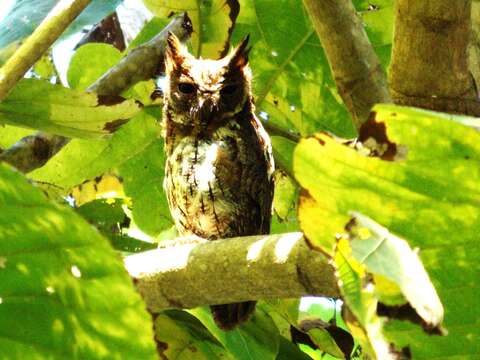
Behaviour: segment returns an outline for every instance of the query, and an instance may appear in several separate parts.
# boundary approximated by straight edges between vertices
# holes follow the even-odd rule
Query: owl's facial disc
[[[166,71],[169,82],[169,88],[165,91],[165,96],[170,107],[174,109],[177,116],[174,121],[194,128],[198,126],[203,127],[216,122],[220,123],[242,110],[250,95],[250,86],[251,74],[248,65],[248,37],[227,56],[219,60],[195,59],[179,41],[175,36],[171,35],[168,39],[166,55]]]

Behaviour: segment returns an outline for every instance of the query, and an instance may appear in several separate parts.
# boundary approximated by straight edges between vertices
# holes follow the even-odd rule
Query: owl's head
[[[219,60],[197,59],[189,53],[174,34],[170,34],[167,41],[166,56],[165,62],[167,79],[167,85],[165,91],[165,102],[175,115],[171,120],[177,123],[193,127],[202,126],[207,126],[213,122],[219,122],[242,110],[250,97],[251,72],[248,63],[248,36],[227,56]]]

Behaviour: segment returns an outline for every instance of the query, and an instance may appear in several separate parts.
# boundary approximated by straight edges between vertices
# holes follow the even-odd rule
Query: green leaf
[[[57,74],[55,66],[53,62],[52,56],[50,52],[48,52],[42,56],[35,64],[32,69],[36,75],[40,77],[42,79],[49,80],[54,76]]]
[[[129,358],[156,359],[151,320],[142,301],[134,289],[121,261],[103,237],[69,208],[49,203],[40,191],[32,185],[19,173],[0,163],[0,223],[3,230],[0,235],[0,359],[83,359]]]
[[[275,190],[274,194],[273,207],[275,212],[281,220],[287,219],[292,210],[295,210],[296,206],[296,202],[298,193],[298,188],[292,179],[287,175],[280,171],[275,172]]]
[[[478,325],[468,309],[475,309],[480,292],[477,280],[480,276],[480,247],[476,246],[480,224],[480,133],[462,123],[474,123],[471,118],[454,116],[410,108],[383,105],[374,107],[376,117],[361,130],[361,139],[366,143],[375,145],[375,151],[398,161],[386,161],[376,157],[368,157],[323,135],[301,141],[295,150],[294,170],[297,180],[311,195],[302,194],[299,206],[300,223],[307,236],[314,244],[331,253],[335,242],[335,235],[344,233],[350,211],[357,211],[369,217],[396,235],[408,241],[410,247],[419,248],[420,257],[445,307],[445,325],[449,333],[448,337],[426,336],[416,325],[395,322],[388,326],[389,337],[401,346],[409,345],[413,356],[420,359],[447,356],[468,356],[477,352],[476,345],[480,340]]]
[[[318,346],[318,348],[327,353],[335,357],[341,358],[345,357],[345,356],[334,340],[328,332],[328,331],[320,327],[314,328],[307,332],[312,341]]]
[[[112,135],[111,139],[95,140],[74,139],[43,167],[28,174],[37,181],[54,184],[67,192],[74,186],[100,175],[124,162],[137,153],[141,151],[159,136],[160,130],[156,119],[158,115],[152,116],[145,109]]]
[[[270,233],[282,233],[298,231],[299,227],[296,215],[298,194],[298,187],[294,180],[280,170],[275,171],[275,187],[273,205],[274,212],[272,218]]]
[[[193,52],[197,57],[210,58],[216,59],[226,55],[229,49],[229,39],[240,8],[237,0],[218,0],[204,1],[190,0],[179,2],[172,0],[168,0],[159,2],[155,0],[144,0],[145,4],[152,13],[162,18],[168,17],[173,13],[187,12],[192,22],[193,28],[192,38]]]
[[[128,228],[130,221],[122,208],[126,205],[123,199],[108,198],[110,199],[96,199],[85,204],[76,209],[79,214],[91,224],[95,226],[110,242],[113,248],[124,253],[134,253],[157,248],[157,244],[136,239],[129,236],[124,233],[125,227]]]
[[[124,163],[120,168],[120,173],[124,182],[124,188],[126,195],[132,198],[132,211],[133,219],[138,227],[144,232],[154,236],[171,227],[173,224],[163,187],[165,160],[163,141],[157,140],[153,142],[141,152]]]
[[[277,136],[271,136],[272,145],[275,162],[276,167],[283,169],[289,174],[293,174],[293,153],[296,145],[296,143],[283,137]]]
[[[300,299],[273,299],[269,300],[265,300],[257,303],[257,307],[259,307],[266,312],[272,319],[275,323],[278,330],[281,336],[288,338],[290,338],[290,329],[291,325],[296,326],[298,322],[299,305]]]
[[[5,148],[9,147],[19,140],[24,137],[32,134],[32,130],[14,126],[7,125],[1,126],[0,124],[0,148]]]
[[[72,89],[85,90],[94,83],[112,67],[121,61],[123,54],[116,48],[110,44],[98,43],[89,43],[80,47],[75,53],[71,59],[67,74],[68,83]],[[139,82],[120,95],[126,98],[132,98],[138,100],[144,105],[149,105],[153,102],[150,97],[151,93],[155,90],[155,85],[152,80]]]
[[[40,130],[70,137],[89,138],[101,137],[110,133],[122,123],[140,112],[140,107],[132,100],[125,100],[119,97],[104,97],[65,88],[59,85],[53,85],[43,80],[25,79],[20,81],[5,100],[0,103],[0,123],[5,123]]]
[[[351,250],[346,240],[342,239],[338,243],[334,260],[334,266],[336,267],[340,290],[345,303],[348,307],[348,315],[346,319],[350,329],[362,346],[363,352],[374,359],[383,360],[395,359],[390,346],[385,336],[383,329],[385,320],[376,315],[377,300],[369,287],[370,284],[365,277],[366,274],[362,265],[355,260],[351,255]]]
[[[224,347],[238,360],[275,359],[277,355],[279,346],[279,336],[277,328],[271,318],[260,309],[257,308],[254,314],[250,320],[242,325],[232,330],[226,332],[218,328],[214,322],[208,308],[204,307],[190,310],[188,311],[199,319],[203,324]]]
[[[247,34],[251,35],[252,52],[249,58],[254,77],[254,92],[257,108],[269,114],[269,121],[285,129],[295,129],[304,136],[320,130],[327,130],[343,137],[353,137],[355,131],[349,116],[336,90],[334,81],[331,76],[329,65],[309,18],[301,3],[297,0],[290,0],[275,4],[269,1],[251,0],[242,0],[240,12],[233,36],[233,43],[237,43]]]
[[[99,43],[89,43],[80,47],[74,54],[71,59],[67,73],[67,78],[69,86],[74,89],[81,90],[85,90],[104,74],[106,71],[119,62],[122,57],[121,52],[113,46],[109,44]]]
[[[300,348],[282,336],[280,336],[279,349],[278,356],[277,354],[276,360],[310,360],[311,358],[304,352],[299,349]]]
[[[160,313],[155,319],[156,340],[160,342],[163,355],[168,359],[189,360],[195,360],[200,359],[204,360],[221,359],[234,359],[220,343],[219,341],[212,336],[201,322],[193,316],[186,312],[171,310]]]
[[[125,217],[125,214],[122,208],[123,203],[122,199],[97,199],[80,206],[77,210],[78,213],[88,221],[93,224],[104,229],[110,228],[123,221]]]
[[[363,23],[369,39],[377,54],[381,63],[385,69],[387,69],[390,61],[393,35],[394,21],[394,17],[393,0],[378,0],[373,2],[368,0],[353,0],[354,4],[362,17]]]

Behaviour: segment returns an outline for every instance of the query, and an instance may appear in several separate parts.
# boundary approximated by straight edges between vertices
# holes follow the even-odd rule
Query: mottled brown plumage
[[[184,236],[195,235],[209,240],[269,233],[273,192],[273,162],[269,137],[255,115],[250,86],[251,76],[248,60],[248,37],[229,55],[219,60],[194,59],[172,34],[168,40],[166,59],[167,86],[164,97],[163,119],[165,128],[165,147],[167,156],[164,185],[171,213],[180,234]],[[255,301],[233,304],[215,305],[211,307],[216,322],[222,329],[230,329],[247,319],[254,309]]]

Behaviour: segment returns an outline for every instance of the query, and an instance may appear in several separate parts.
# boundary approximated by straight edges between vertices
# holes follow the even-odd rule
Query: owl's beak
[[[200,104],[200,110],[199,112],[200,122],[202,125],[206,125],[210,123],[212,120],[216,112],[216,105],[215,100],[210,97],[208,97],[204,99],[203,103]]]

